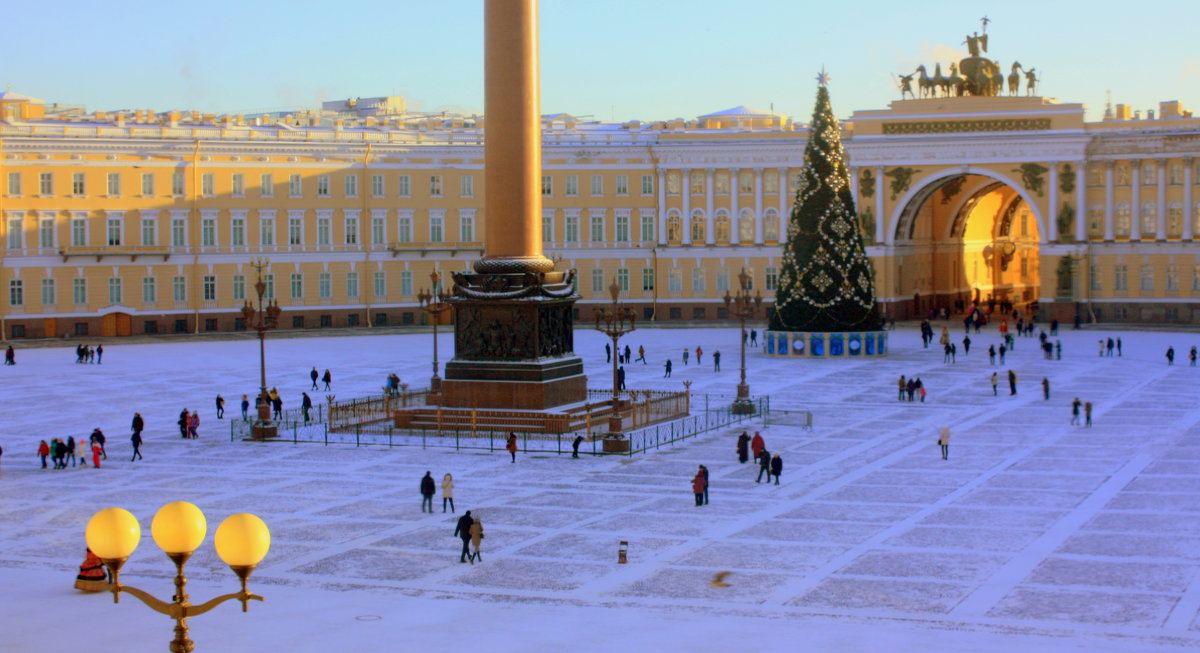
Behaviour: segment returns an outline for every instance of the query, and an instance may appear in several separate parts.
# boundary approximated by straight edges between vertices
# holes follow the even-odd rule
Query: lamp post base
[[[275,423],[267,422],[262,422],[253,424],[251,431],[251,438],[255,440],[262,440],[278,438],[278,427]]]
[[[630,450],[630,441],[621,433],[609,433],[604,436],[602,440],[602,451],[605,453],[628,453]]]
[[[742,383],[737,386],[737,397],[731,406],[731,413],[740,415],[753,414],[757,411],[754,403],[750,398],[749,385]]]

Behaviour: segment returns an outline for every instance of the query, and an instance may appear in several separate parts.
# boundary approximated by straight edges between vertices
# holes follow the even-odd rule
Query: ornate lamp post
[[[628,443],[623,441],[622,424],[619,410],[620,406],[619,397],[620,392],[618,376],[618,343],[620,337],[635,330],[636,316],[633,310],[618,303],[620,287],[615,279],[608,288],[612,301],[611,308],[606,309],[602,308],[595,310],[595,328],[611,338],[613,351],[612,362],[612,412],[609,418],[609,431],[606,435],[605,446],[606,451],[628,450]],[[619,440],[621,444],[614,442]]]
[[[746,319],[755,315],[761,306],[763,299],[760,292],[751,297],[749,289],[751,277],[743,268],[738,276],[739,285],[738,294],[732,297],[727,289],[724,299],[728,313],[740,320],[741,352],[740,382],[737,387],[737,397],[732,406],[732,411],[736,414],[750,414],[754,412],[754,406],[750,398],[749,387],[746,381],[746,359],[745,355],[747,338],[745,326]]]
[[[265,332],[276,328],[281,310],[273,299],[264,307],[263,301],[266,285],[263,279],[262,272],[269,262],[266,258],[252,258],[249,264],[256,269],[257,278],[254,288],[258,301],[256,309],[248,300],[243,304],[242,311],[243,319],[247,327],[254,329],[258,334],[260,349],[260,392],[257,404],[257,419],[252,428],[252,438],[263,439],[277,436],[277,426],[271,422],[271,407],[266,387],[265,364]]]
[[[452,307],[445,301],[450,297],[441,290],[439,283],[439,274],[436,270],[430,274],[432,285],[430,290],[423,290],[418,292],[417,296],[423,311],[430,315],[433,325],[433,358],[432,367],[433,373],[430,383],[430,392],[436,394],[440,392],[441,386],[441,380],[438,373],[438,355],[437,340],[438,324],[440,320],[440,315]]]
[[[194,650],[194,644],[188,637],[187,618],[205,613],[228,600],[241,600],[243,612],[248,611],[248,600],[265,600],[247,589],[247,579],[269,550],[270,535],[265,523],[255,515],[244,513],[232,515],[222,522],[215,533],[214,542],[218,554],[240,579],[241,591],[219,596],[199,605],[192,605],[187,594],[184,566],[204,539],[208,524],[202,512],[193,504],[180,501],[165,505],[156,514],[151,525],[154,541],[176,565],[175,592],[170,602],[163,601],[138,588],[120,584],[119,577],[120,569],[140,543],[141,529],[136,517],[122,508],[110,507],[95,513],[86,527],[86,540],[90,548],[111,571],[113,602],[118,602],[122,592],[133,595],[154,610],[175,620],[175,637],[169,645],[172,653],[189,653]]]

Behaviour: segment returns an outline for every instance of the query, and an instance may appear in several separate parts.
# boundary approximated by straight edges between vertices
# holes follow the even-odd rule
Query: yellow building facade
[[[417,293],[430,287],[430,273],[467,270],[483,250],[483,118],[369,115],[215,116],[189,112],[82,113],[6,92],[0,96],[0,284],[5,338],[231,331],[243,329],[240,308],[254,298],[255,258],[267,258],[268,294],[283,308],[282,328],[361,327],[422,323]],[[890,317],[903,318],[977,299],[1035,300],[1062,320],[1081,310],[1085,319],[1196,322],[1200,305],[1200,187],[1200,122],[1168,102],[1153,119],[1116,114],[1101,122],[1085,123],[1082,106],[1029,97],[899,100],[886,110],[855,112],[844,136],[881,304]],[[743,106],[685,121],[597,123],[557,114],[543,118],[543,237],[546,254],[579,273],[579,318],[588,320],[614,278],[642,316],[660,321],[726,318],[723,297],[744,267],[768,301],[774,289],[807,131],[784,117]]]

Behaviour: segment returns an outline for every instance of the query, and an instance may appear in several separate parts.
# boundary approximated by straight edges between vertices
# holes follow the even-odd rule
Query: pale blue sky
[[[1043,74],[1043,95],[1088,105],[1090,119],[1099,118],[1109,89],[1113,100],[1145,111],[1162,100],[1181,99],[1187,108],[1200,110],[1200,50],[1194,43],[1200,20],[1199,0],[1158,0],[1144,3],[1008,0],[1004,2],[904,2],[872,0],[819,4],[794,0],[759,0],[749,3],[709,0],[541,0],[543,113],[565,112],[608,120],[687,118],[741,104],[779,111],[806,122],[811,113],[816,73],[824,65],[831,74],[834,110],[842,118],[857,109],[882,108],[897,96],[891,74],[911,71],[919,63],[949,62],[983,14],[991,17],[989,53],[1007,71],[1014,58]],[[482,111],[482,0],[362,0],[344,3],[304,1],[105,2],[71,0],[51,3],[7,3],[2,13],[4,51],[0,83],[47,101],[87,105],[91,109],[195,109],[223,113],[313,107],[323,99],[400,94],[418,109]]]

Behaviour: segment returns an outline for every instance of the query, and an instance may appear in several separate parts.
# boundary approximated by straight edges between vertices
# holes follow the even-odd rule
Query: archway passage
[[[1015,189],[991,177],[975,174],[962,174],[941,179],[916,193],[902,212],[894,234],[895,252],[892,297],[902,298],[896,307],[901,317],[926,317],[930,311],[959,313],[972,304],[995,307],[1009,303],[1022,308],[1037,301],[1040,285],[1038,221],[1030,207]]]

